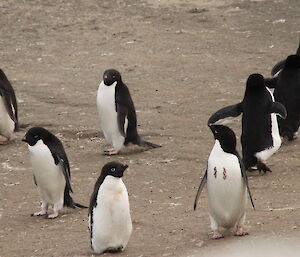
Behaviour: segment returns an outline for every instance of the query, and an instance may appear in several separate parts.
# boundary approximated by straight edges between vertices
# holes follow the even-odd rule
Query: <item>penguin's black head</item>
[[[214,136],[215,140],[218,140],[224,152],[231,153],[235,153],[236,149],[236,138],[235,134],[229,127],[222,125],[211,125],[209,126]]]
[[[128,167],[128,165],[123,165],[122,163],[118,162],[110,162],[106,164],[105,164],[102,169],[101,174],[102,175],[105,177],[109,175],[113,176],[114,177],[120,178],[122,177],[124,172]]]
[[[252,74],[248,77],[246,85],[246,89],[252,89],[265,88],[265,82],[264,77],[260,74]]]
[[[285,64],[285,68],[290,68],[299,69],[300,67],[300,56],[298,55],[291,55],[287,57]]]
[[[120,82],[122,81],[121,76],[121,75],[117,70],[111,69],[109,69],[105,71],[103,75],[103,81],[106,86],[110,86],[111,85],[115,82]]]
[[[50,139],[52,134],[47,130],[41,127],[34,127],[29,129],[22,140],[23,141],[27,143],[31,146],[34,146],[39,140],[43,140],[44,144],[45,143]]]

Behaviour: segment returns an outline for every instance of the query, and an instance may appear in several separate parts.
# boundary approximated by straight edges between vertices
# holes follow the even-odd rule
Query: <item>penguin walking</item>
[[[10,143],[12,138],[13,138],[13,133],[18,130],[19,126],[18,121],[18,111],[17,102],[14,90],[11,84],[7,78],[4,72],[0,68],[0,134],[6,138],[8,140],[4,141],[1,141],[0,144],[6,144]]]
[[[122,180],[123,174],[128,166],[117,162],[109,162],[103,166],[101,173],[94,187],[94,190],[91,196],[89,211],[89,219],[90,240],[93,251],[97,253],[112,252],[118,252],[124,250],[128,242],[132,232],[132,224],[129,205],[128,195],[126,187]]]
[[[279,72],[283,69],[285,65],[286,59],[280,61],[276,64],[275,64],[271,71],[271,75],[274,76],[278,75]],[[299,39],[299,43],[298,48],[296,52],[296,55],[300,56],[300,36]]]
[[[108,155],[113,155],[118,154],[121,149],[130,143],[151,148],[156,148],[161,146],[143,140],[139,135],[137,131],[137,121],[135,108],[128,88],[125,83],[123,83],[120,73],[112,68],[104,72],[103,77],[103,81],[100,83],[97,95],[97,107],[100,119],[102,131],[106,139],[114,148],[107,150],[103,152]]]
[[[300,125],[300,51],[298,55],[292,55],[288,56],[284,64],[284,67],[278,75],[272,78],[266,79],[266,85],[271,88],[275,88],[274,91],[274,99],[284,105],[287,111],[287,116],[285,120],[278,116],[278,122],[280,135],[284,138],[285,141],[290,141],[296,138],[295,135]]]
[[[212,115],[208,120],[208,124],[213,124],[219,120],[230,116],[232,117],[236,117],[242,113],[242,132],[241,139],[243,160],[246,170],[251,171],[256,166],[259,171],[271,172],[270,168],[264,162],[279,149],[281,142],[277,121],[275,113],[279,115],[283,118],[286,118],[287,114],[285,107],[280,102],[274,102],[274,100],[271,92],[265,85],[264,77],[260,74],[251,74],[248,78],[245,92],[243,100],[240,103],[222,108]]]
[[[207,192],[211,227],[213,234],[212,238],[215,239],[224,238],[223,234],[218,230],[222,227],[227,229],[234,228],[234,235],[239,236],[249,235],[244,229],[244,225],[246,214],[247,191],[253,207],[255,209],[251,193],[248,186],[248,181],[243,163],[236,149],[236,137],[233,131],[226,126],[220,125],[211,125],[210,127],[215,139],[215,143],[209,157],[206,171],[199,186],[194,203],[194,210],[196,210],[198,200],[201,192],[207,182]]]
[[[47,130],[41,127],[34,127],[29,129],[22,141],[27,143],[30,154],[30,158],[33,170],[34,181],[38,189],[41,200],[41,211],[32,214],[32,216],[45,216],[49,219],[55,219],[58,215],[58,211],[62,209],[64,206],[72,208],[78,207],[81,208],[88,208],[88,207],[75,203],[69,193],[73,191],[71,185],[71,174],[68,159],[61,142],[57,137]],[[53,204],[53,213],[48,216],[48,206]]]

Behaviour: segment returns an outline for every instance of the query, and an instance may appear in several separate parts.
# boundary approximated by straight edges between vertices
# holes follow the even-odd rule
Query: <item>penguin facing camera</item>
[[[57,217],[59,211],[65,206],[71,208],[79,207],[80,208],[89,208],[73,201],[72,197],[70,195],[73,191],[71,185],[71,176],[69,162],[63,146],[61,142],[57,137],[47,130],[41,127],[33,127],[28,130],[22,141],[26,142],[28,145],[33,172],[34,181],[39,193],[41,200],[41,210],[32,214],[32,216],[44,216],[49,219],[53,219]],[[53,213],[48,216],[48,209],[49,205],[53,205]]]
[[[144,147],[151,148],[156,148],[161,146],[146,141],[141,138],[137,131],[137,120],[135,108],[128,88],[125,83],[123,83],[120,73],[112,68],[104,72],[102,81],[99,86],[97,94],[97,107],[103,133],[107,141],[113,148],[103,151],[107,155],[114,155],[119,153],[119,151],[130,143]]]
[[[255,209],[251,193],[248,186],[248,181],[243,163],[236,149],[236,137],[233,131],[226,126],[220,125],[209,125],[215,139],[215,143],[208,159],[207,168],[197,192],[194,203],[194,210],[196,210],[198,200],[202,190],[207,182],[207,191],[211,228],[213,232],[212,239],[219,239],[224,237],[220,230],[220,226],[226,229],[234,228],[234,236],[241,236],[248,235],[248,232],[244,230],[244,225],[246,214],[247,191],[253,207]]]
[[[124,171],[129,167],[118,162],[109,162],[103,166],[101,173],[95,184],[93,192],[91,196],[89,210],[89,215],[88,219],[89,221],[90,241],[92,250],[97,253],[112,252],[119,252],[124,250],[128,242],[132,232],[132,224],[129,204],[128,193],[125,185],[122,180]]]

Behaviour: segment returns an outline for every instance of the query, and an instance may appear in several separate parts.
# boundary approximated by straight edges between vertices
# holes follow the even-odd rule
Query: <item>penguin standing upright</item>
[[[132,230],[132,224],[129,205],[128,195],[126,187],[122,180],[123,174],[128,166],[117,162],[110,162],[103,166],[101,173],[94,187],[94,190],[91,196],[89,211],[89,225],[91,245],[93,251],[97,253],[112,252],[116,252],[124,250],[129,240]]]
[[[213,239],[218,239],[224,237],[218,228],[222,227],[228,229],[234,227],[234,235],[239,236],[243,236],[248,234],[244,229],[244,225],[246,214],[247,190],[253,207],[254,209],[254,205],[251,194],[248,186],[248,182],[243,163],[236,149],[236,137],[233,131],[228,127],[221,125],[211,125],[210,127],[215,139],[215,143],[209,157],[207,165],[207,169],[203,177],[197,192],[194,204],[194,210],[196,210],[197,203],[201,192],[207,181],[207,190],[211,227],[213,231]]]
[[[70,181],[71,177],[68,159],[61,142],[58,138],[47,130],[41,127],[34,127],[29,129],[22,141],[27,143],[30,154],[30,158],[32,165],[34,177],[34,181],[38,189],[41,200],[41,211],[32,214],[32,216],[46,216],[46,218],[53,219],[58,216],[58,212],[64,206],[72,208],[78,207],[81,208],[88,208],[80,204],[75,203],[69,193],[73,192]],[[53,214],[48,215],[48,205],[53,205]]]
[[[0,68],[0,134],[6,138],[8,139],[5,141],[0,142],[0,144],[5,144],[10,143],[10,142],[13,137],[13,133],[18,130],[19,127],[18,122],[18,110],[16,98],[14,90],[11,84],[7,78],[4,72]]]
[[[275,88],[274,91],[274,99],[284,105],[287,111],[287,116],[285,120],[278,116],[278,122],[280,135],[287,141],[295,140],[295,135],[300,125],[300,54],[298,55],[292,55],[288,56],[285,62],[284,67],[278,75],[272,78],[266,80],[266,85],[271,88]]]
[[[160,146],[143,140],[139,135],[137,131],[137,121],[135,108],[128,89],[125,83],[123,83],[120,73],[112,68],[104,72],[103,77],[103,81],[100,83],[97,95],[97,107],[101,123],[101,127],[106,140],[114,147],[111,149],[103,151],[108,155],[114,155],[119,153],[122,148],[130,143],[151,148],[161,147]]]
[[[261,74],[253,74],[248,77],[244,98],[240,103],[222,108],[212,115],[208,120],[208,124],[212,124],[219,120],[230,116],[235,117],[243,113],[242,120],[242,132],[241,139],[243,160],[246,170],[252,170],[252,167],[257,166],[257,169],[264,172],[271,171],[264,162],[279,149],[281,142],[276,117],[273,113],[279,114],[282,118],[286,118],[287,113],[285,107],[280,103],[274,102],[272,93],[266,88],[264,78]]]
[[[280,61],[276,64],[275,65],[272,69],[271,74],[273,76],[279,75],[277,74],[283,69],[285,65],[286,59]],[[296,50],[296,55],[300,56],[300,36],[299,39],[299,45],[297,51]]]

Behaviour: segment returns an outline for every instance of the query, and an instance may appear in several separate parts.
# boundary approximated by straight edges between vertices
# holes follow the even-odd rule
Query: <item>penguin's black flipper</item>
[[[265,83],[268,88],[276,88],[277,82],[278,77],[276,75],[275,77],[269,78],[265,78]]]
[[[202,179],[198,189],[197,192],[194,203],[194,211],[195,211],[197,206],[198,200],[203,189],[203,188],[205,185],[207,181],[207,168],[205,172],[205,173]]]
[[[285,59],[283,60],[282,60],[275,64],[271,71],[271,75],[273,76],[283,69],[285,65],[286,59]]]
[[[248,195],[250,199],[253,209],[255,210],[255,207],[251,191],[250,190],[248,183],[248,180],[244,164],[241,157],[240,156],[237,151],[236,151],[235,155],[237,156],[239,163],[242,176],[243,179],[246,185],[248,193]]]
[[[278,114],[281,118],[286,119],[287,115],[287,112],[285,106],[278,102],[274,102],[271,104],[270,113],[274,113]]]
[[[240,115],[242,113],[243,109],[242,103],[238,103],[238,104],[231,105],[223,108],[214,113],[209,119],[207,123],[208,126],[215,123],[216,122],[221,119],[223,119],[229,117],[236,117]]]

